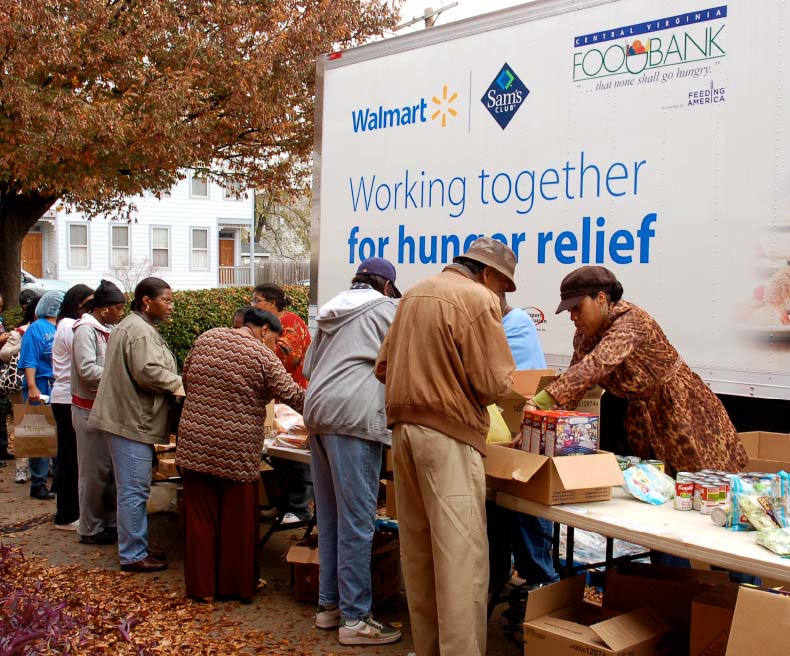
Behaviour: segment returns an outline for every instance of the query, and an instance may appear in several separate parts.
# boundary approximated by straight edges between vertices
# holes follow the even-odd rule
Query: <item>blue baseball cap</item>
[[[399,299],[402,295],[395,285],[396,275],[396,271],[394,266],[389,260],[382,258],[374,257],[363,261],[359,266],[357,270],[357,275],[362,274],[370,274],[379,276],[387,280],[391,283],[394,297]]]

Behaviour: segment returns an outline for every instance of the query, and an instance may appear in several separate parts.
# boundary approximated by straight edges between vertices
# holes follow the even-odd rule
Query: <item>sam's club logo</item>
[[[530,93],[529,89],[522,82],[510,66],[506,62],[480,100],[498,124],[504,130],[512,119]]]

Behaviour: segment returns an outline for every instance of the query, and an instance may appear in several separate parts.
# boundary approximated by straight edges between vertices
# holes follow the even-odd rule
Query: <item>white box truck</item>
[[[318,59],[313,222],[312,310],[347,285],[362,258],[383,255],[396,265],[401,290],[440,270],[481,234],[499,238],[518,254],[517,290],[508,301],[528,309],[536,322],[549,366],[566,367],[572,351],[573,326],[567,314],[555,315],[561,278],[579,265],[600,264],[612,269],[623,283],[626,298],[652,313],[683,357],[718,394],[777,400],[770,411],[790,418],[790,77],[786,47],[789,43],[790,3],[781,0],[713,2],[702,0],[544,0],[326,56]]]

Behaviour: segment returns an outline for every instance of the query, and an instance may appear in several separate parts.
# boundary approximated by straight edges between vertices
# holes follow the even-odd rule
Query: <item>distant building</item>
[[[88,221],[81,213],[52,210],[42,217],[24,239],[22,250],[22,268],[35,276],[59,279],[73,284],[83,283],[96,287],[102,278],[112,279],[130,291],[139,280],[151,274],[163,278],[175,289],[194,289],[251,284],[254,278],[247,248],[246,264],[242,257],[242,241],[246,242],[254,231],[254,194],[252,190],[226,190],[194,172],[190,173],[159,200],[149,193],[129,199],[137,207],[132,223],[95,219]]]

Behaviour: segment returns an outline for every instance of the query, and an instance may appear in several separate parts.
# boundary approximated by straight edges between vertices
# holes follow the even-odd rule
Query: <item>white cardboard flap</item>
[[[660,618],[653,609],[647,607],[643,608],[611,618],[589,626],[609,648],[616,652],[667,633],[672,628]]]
[[[622,472],[613,454],[599,451],[598,453],[581,456],[564,456],[552,458],[551,462],[564,490],[610,487],[624,485],[624,480]]]

